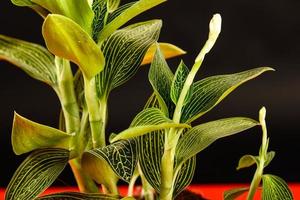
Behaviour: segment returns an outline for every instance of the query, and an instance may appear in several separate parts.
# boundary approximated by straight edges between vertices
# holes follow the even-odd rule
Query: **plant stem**
[[[86,193],[98,193],[99,191],[98,187],[97,186],[94,182],[88,175],[84,173],[83,168],[82,170],[80,162],[81,163],[79,158],[71,160],[69,162],[70,165],[75,178],[80,191]]]
[[[84,147],[79,148],[77,147],[82,146],[82,141],[84,134],[80,134],[80,117],[78,104],[76,98],[74,87],[73,79],[74,79],[69,61],[56,57],[56,63],[59,76],[58,79],[58,90],[57,92],[61,103],[62,109],[64,115],[66,127],[66,132],[74,135],[73,139],[70,145],[71,153],[71,158],[80,156],[82,151],[84,150]],[[91,178],[86,175],[82,170],[80,164],[80,158],[76,158],[69,161],[70,165],[79,188],[83,192],[97,192],[98,188],[97,187]]]
[[[253,200],[255,194],[257,189],[258,188],[261,181],[262,175],[263,175],[264,163],[264,159],[260,160],[260,162],[252,180],[249,191],[247,198],[247,200]]]
[[[165,138],[164,151],[161,164],[161,176],[160,195],[160,199],[163,200],[171,200],[173,196],[173,188],[174,168],[174,164],[176,147],[180,134],[178,134],[176,129],[172,128],[171,127],[170,131],[165,134]]]
[[[264,106],[260,111],[259,114],[259,119],[262,129],[262,144],[260,149],[259,158],[259,164],[257,168],[251,183],[248,195],[247,200],[252,200],[254,197],[256,191],[261,181],[265,164],[265,160],[267,155],[268,147],[267,131],[265,119],[266,114],[266,110]]]
[[[140,175],[143,189],[142,197],[146,200],[153,200],[155,199],[154,194],[154,190],[153,188],[146,179],[141,169],[140,164],[138,164],[138,169],[139,173],[138,174]]]
[[[92,136],[93,148],[103,147],[106,146],[105,137],[105,129],[107,110],[107,106],[106,101],[99,101],[96,90],[95,80],[93,77],[90,81],[85,77],[84,76],[85,93],[85,97],[88,109],[89,115],[89,119],[91,130]]]

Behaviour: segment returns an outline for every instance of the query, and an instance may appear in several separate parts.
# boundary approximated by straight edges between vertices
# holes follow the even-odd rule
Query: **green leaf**
[[[0,60],[3,59],[8,61],[14,64],[27,73],[27,74],[36,79],[44,82],[52,86],[55,86],[57,82],[56,67],[54,61],[54,56],[43,47],[39,45],[32,43],[27,42],[9,37],[0,35]]]
[[[41,148],[58,148],[69,149],[69,143],[72,139],[72,135],[70,135],[57,129],[43,125],[37,123],[29,120],[15,113],[14,118],[12,132],[12,144],[14,152],[18,155],[32,151]]]
[[[134,173],[137,163],[138,152],[137,147],[137,143],[135,139],[130,139],[132,140],[124,140],[116,142],[102,148],[94,149],[88,151],[83,154],[83,163],[88,166],[91,162],[95,162],[95,159],[92,159],[92,157],[103,159],[108,163],[113,170],[119,177],[120,178],[127,182],[129,182]]]
[[[112,143],[119,140],[131,138],[140,136],[151,132],[170,128],[174,127],[179,128],[189,128],[190,126],[186,124],[179,124],[175,123],[164,115],[159,109],[155,108],[150,108],[142,111],[135,117],[131,124],[129,128],[123,131],[117,135],[112,139]]]
[[[81,1],[75,0],[30,0],[33,2],[41,6],[49,11],[54,14],[59,14],[67,17],[71,19],[82,27],[87,33],[91,33],[91,27],[94,15],[92,10],[90,6],[89,5],[87,0],[79,0]]]
[[[186,54],[186,52],[178,47],[172,44],[166,43],[159,43],[159,47],[161,51],[164,56],[165,59],[167,59],[182,55]],[[143,60],[141,65],[143,65],[150,64],[152,61],[155,55],[156,50],[157,48],[157,44],[152,44],[154,45],[151,45],[146,54]]]
[[[86,78],[91,79],[103,69],[105,63],[105,59],[102,52],[96,44],[84,30],[80,26],[70,19],[61,15],[52,14],[48,15],[44,22],[43,27],[43,35],[47,46],[50,51],[56,55],[62,58],[68,59],[77,64],[83,73]]]
[[[165,60],[164,56],[161,51],[159,47],[157,45],[157,49],[153,60],[150,68],[148,77],[151,84],[153,88],[160,105],[160,106],[165,114],[171,118],[173,116],[170,116],[173,111],[175,107],[170,97],[170,93],[172,82],[174,78],[174,76],[168,65]]]
[[[242,84],[254,78],[267,71],[273,70],[272,68],[266,67],[260,67],[262,68],[257,68],[238,73],[226,75],[221,75],[209,77],[199,81],[194,84],[191,100],[183,109],[182,114],[181,121],[189,123],[193,121],[203,115],[214,107],[220,102],[229,94],[235,89]]]
[[[106,23],[106,21],[105,21],[108,16],[108,9],[107,0],[94,0],[92,5],[93,13],[94,11],[94,16],[92,26],[92,35],[95,42],[98,42],[98,36],[100,32],[103,28]]]
[[[273,159],[274,158],[276,153],[273,151],[271,151],[267,153],[267,155],[264,165],[264,167],[267,167]]]
[[[175,197],[183,191],[192,181],[196,167],[196,156],[193,156],[184,163],[183,163],[181,167],[176,169],[178,172],[176,175],[174,183],[174,189],[173,196]],[[175,165],[176,167],[176,164]]]
[[[35,4],[30,0],[11,0],[11,1],[14,5],[21,6],[34,6]]]
[[[121,198],[118,196],[105,194],[89,193],[70,192],[64,192],[60,193],[52,194],[37,198],[36,200],[118,200]]]
[[[108,14],[107,23],[109,23],[115,19],[117,17],[122,14],[125,10],[129,8],[137,2],[130,2],[128,3],[123,5],[119,7],[114,11],[113,12]]]
[[[85,152],[84,153],[82,157],[81,164],[82,168],[87,174],[88,175],[99,184],[100,184],[104,185],[107,189],[111,189],[115,187],[119,179],[117,175],[113,170],[109,163],[105,160],[105,158],[101,156],[103,152],[102,153],[99,149],[96,149]],[[101,154],[97,153],[101,152]],[[115,191],[111,191],[109,192],[113,192]]]
[[[172,82],[171,90],[170,95],[172,100],[174,104],[177,104],[179,98],[184,85],[186,81],[187,77],[189,73],[189,70],[182,60],[176,71],[175,76]],[[184,105],[189,102],[191,97],[192,91],[192,85],[185,98],[184,102],[183,106]]]
[[[127,9],[124,10],[124,12],[122,12],[122,15],[120,15],[113,19],[100,33],[98,37],[98,41],[101,43],[118,29],[130,20],[136,16],[147,10],[160,4],[166,1],[167,0],[140,0]]]
[[[265,200],[293,200],[293,197],[291,192],[288,187],[288,186],[284,180],[279,177],[274,175],[266,174],[265,176],[264,174],[262,178],[263,184],[262,199]]]
[[[148,182],[155,190],[155,191],[159,193],[160,189],[161,177],[160,171],[161,167],[161,160],[163,155],[164,149],[164,131],[154,131],[156,132],[149,133],[140,137],[139,138],[139,163],[144,176]]]
[[[243,168],[246,168],[251,166],[255,164],[257,164],[258,166],[259,162],[259,158],[255,156],[251,155],[245,155],[241,157],[239,161],[238,166],[236,169],[239,170]]]
[[[35,151],[29,155],[17,169],[8,186],[6,191],[5,198],[7,200],[14,200],[12,199],[25,200],[34,199],[53,183],[58,176],[63,170],[68,162],[69,156],[69,151],[61,149],[43,149]]]
[[[108,9],[110,13],[113,12],[118,9],[118,8],[120,4],[121,0],[108,0]]]
[[[228,190],[224,192],[224,197],[223,195],[224,200],[234,200],[240,196],[242,195],[250,189],[248,188],[233,188],[235,189]]]
[[[97,83],[97,92],[99,97],[107,97],[110,91],[115,88],[121,85],[127,81],[135,74],[138,69],[147,50],[158,38],[161,26],[161,20],[153,20],[149,21],[132,25],[125,28],[117,31],[107,39],[104,43],[102,47],[105,56],[106,62],[105,68],[101,73],[97,75],[96,79]]]
[[[196,126],[191,129],[185,133],[179,141],[176,150],[176,159],[179,166],[188,159],[203,150],[211,144],[218,139],[232,135],[243,131],[253,127],[260,124],[257,122],[249,118],[236,117],[232,118],[229,118],[213,121]]]

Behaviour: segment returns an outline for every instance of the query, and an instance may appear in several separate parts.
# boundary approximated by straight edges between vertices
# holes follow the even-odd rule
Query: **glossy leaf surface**
[[[131,178],[132,177],[137,164],[138,151],[137,148],[137,143],[135,139],[130,139],[132,140],[122,140],[111,144],[103,148],[94,149],[90,150],[89,151],[84,153],[83,158],[83,160],[88,159],[92,162],[92,158],[87,158],[93,156],[97,158],[104,159],[111,167],[118,176],[122,179],[127,182],[129,182]]]
[[[229,94],[235,89],[242,84],[258,76],[264,72],[269,71],[274,69],[267,67],[260,67],[262,68],[257,68],[238,73],[226,75],[221,75],[209,77],[199,81],[194,84],[191,100],[187,105],[183,107],[181,121],[189,123],[193,121],[203,115],[214,107],[220,102]]]
[[[173,116],[170,116],[173,111],[175,106],[174,105],[170,97],[170,92],[174,76],[168,65],[165,60],[164,56],[159,47],[158,46],[154,57],[154,58],[150,67],[149,73],[148,77],[151,84],[161,107],[164,113],[171,118]]]
[[[69,159],[69,151],[61,149],[43,149],[35,151],[29,155],[17,169],[8,186],[5,195],[5,200],[14,200],[16,199],[21,200],[25,200],[34,199],[52,184],[65,167]]]
[[[59,14],[67,17],[71,19],[78,24],[86,31],[89,33],[91,32],[91,26],[94,15],[92,10],[90,6],[89,5],[87,0],[79,0],[81,1],[75,0],[30,0],[33,2],[41,6],[49,11],[54,14]]]
[[[179,128],[189,128],[190,126],[186,124],[179,124],[175,123],[164,115],[159,109],[155,108],[150,108],[142,111],[135,117],[131,124],[129,128],[123,131],[117,135],[112,139],[112,142],[118,141],[118,140],[141,136],[148,133],[155,131],[166,129],[174,127]]]
[[[105,24],[106,24],[106,21],[105,21],[108,16],[108,9],[107,0],[94,0],[92,5],[92,9],[94,13],[94,16],[92,26],[92,36],[95,42],[98,42],[98,38],[99,32],[103,29]]]
[[[178,166],[185,161],[191,157],[195,155],[206,148],[211,144],[218,139],[232,135],[244,131],[259,124],[254,120],[247,118],[237,117],[229,118],[213,121],[196,126],[191,129],[185,133],[179,141],[177,146],[176,153],[176,158]]]
[[[69,143],[73,136],[57,129],[34,122],[27,119],[15,113],[13,124],[12,133],[12,144],[14,152],[18,155],[42,148],[58,148],[69,149]]]
[[[130,79],[137,71],[147,50],[153,43],[157,41],[159,34],[161,26],[161,21],[157,20],[150,21],[132,25],[125,28],[117,31],[107,39],[103,45],[102,49],[105,56],[106,62],[105,68],[101,73],[97,75],[96,79],[97,83],[97,91],[99,97],[108,96],[109,92],[113,89],[121,85]]]
[[[83,30],[80,26],[70,19],[61,15],[51,14],[45,20],[43,26],[43,35],[47,46],[50,51],[59,57],[67,59],[77,64],[87,79],[91,79],[103,69],[105,62],[103,54],[99,48],[89,35]]]
[[[118,29],[130,20],[136,16],[151,8],[152,8],[166,1],[167,0],[140,0],[122,12],[122,15],[119,15],[112,20],[100,33],[98,39],[99,42],[101,43],[111,35]]]
[[[173,102],[176,105],[180,96],[181,92],[186,81],[187,77],[189,73],[189,70],[182,60],[176,71],[175,76],[172,82],[171,90],[170,95]],[[187,96],[186,94],[183,106],[184,105],[189,102],[191,97],[192,91],[192,85],[191,87],[188,91]]]
[[[41,46],[36,44],[27,42],[6,36],[0,35],[0,60],[3,59],[8,61],[17,66],[24,71],[29,75],[34,78],[38,80],[42,81],[52,86],[56,86],[57,80],[56,69],[54,61],[54,57],[48,50]]]

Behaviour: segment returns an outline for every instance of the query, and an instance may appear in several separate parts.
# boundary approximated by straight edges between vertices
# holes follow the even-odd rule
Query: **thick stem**
[[[85,97],[88,109],[89,114],[89,118],[92,136],[93,148],[103,147],[106,145],[105,138],[105,125],[106,121],[107,109],[106,101],[99,101],[96,90],[95,79],[88,80],[88,79],[84,77],[85,91]]]
[[[58,90],[57,92],[61,103],[62,109],[64,115],[66,127],[66,132],[74,135],[73,139],[70,144],[71,153],[71,157],[76,157],[80,156],[82,151],[83,151],[84,147],[78,148],[82,146],[82,142],[81,144],[83,134],[80,134],[80,119],[79,108],[77,102],[74,88],[73,77],[72,71],[70,66],[69,61],[56,57],[56,63],[59,76],[58,79]],[[98,188],[97,187],[91,178],[86,175],[82,170],[80,164],[80,157],[75,159],[69,161],[69,162],[80,191],[85,192],[97,192]]]
[[[172,200],[173,194],[173,189],[174,169],[174,165],[176,146],[180,135],[179,132],[178,134],[176,129],[172,128],[165,136],[165,140],[164,151],[161,164],[161,176],[160,195],[160,199],[163,200]]]

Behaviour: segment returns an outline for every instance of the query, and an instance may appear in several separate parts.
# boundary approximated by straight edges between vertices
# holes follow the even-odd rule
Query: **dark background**
[[[224,117],[239,116],[247,116],[257,119],[259,109],[264,105],[267,109],[267,120],[270,140],[270,149],[276,151],[276,157],[266,171],[281,176],[288,181],[300,181],[299,165],[300,139],[299,127],[300,111],[299,107],[300,97],[299,91],[300,79],[300,16],[299,12],[300,2],[295,0],[229,0],[225,1],[209,0],[205,1],[193,0],[171,0],[132,21],[158,18],[163,19],[164,25],[161,34],[160,41],[174,43],[189,52],[182,58],[190,67],[207,37],[209,20],[215,12],[221,13],[223,20],[223,26],[221,35],[212,51],[208,55],[196,79],[211,75],[236,72],[260,66],[270,66],[275,68],[277,72],[269,72],[239,88],[219,105],[197,122],[203,122]],[[10,134],[13,115],[14,110],[33,121],[57,127],[59,108],[59,102],[54,92],[46,85],[32,79],[19,69],[5,62],[0,62],[0,144],[1,154],[0,187],[6,186],[13,173],[25,156],[14,156],[10,142]],[[218,141],[198,155],[197,168],[194,181],[199,183],[218,182],[250,182],[254,168],[238,171],[234,170],[241,155],[250,153],[256,155],[261,142],[261,131],[257,128],[246,132]],[[142,67],[135,77],[126,84],[112,92],[109,105],[110,112],[109,117],[108,132],[117,132],[128,127],[131,120],[136,113],[140,111],[151,91],[147,78],[148,67]],[[0,7],[0,33],[36,43],[44,44],[40,31],[42,19],[30,9],[13,6],[9,0],[1,0]],[[73,181],[68,168],[56,184],[71,185]],[[169,63],[173,70],[181,59],[172,59]]]

